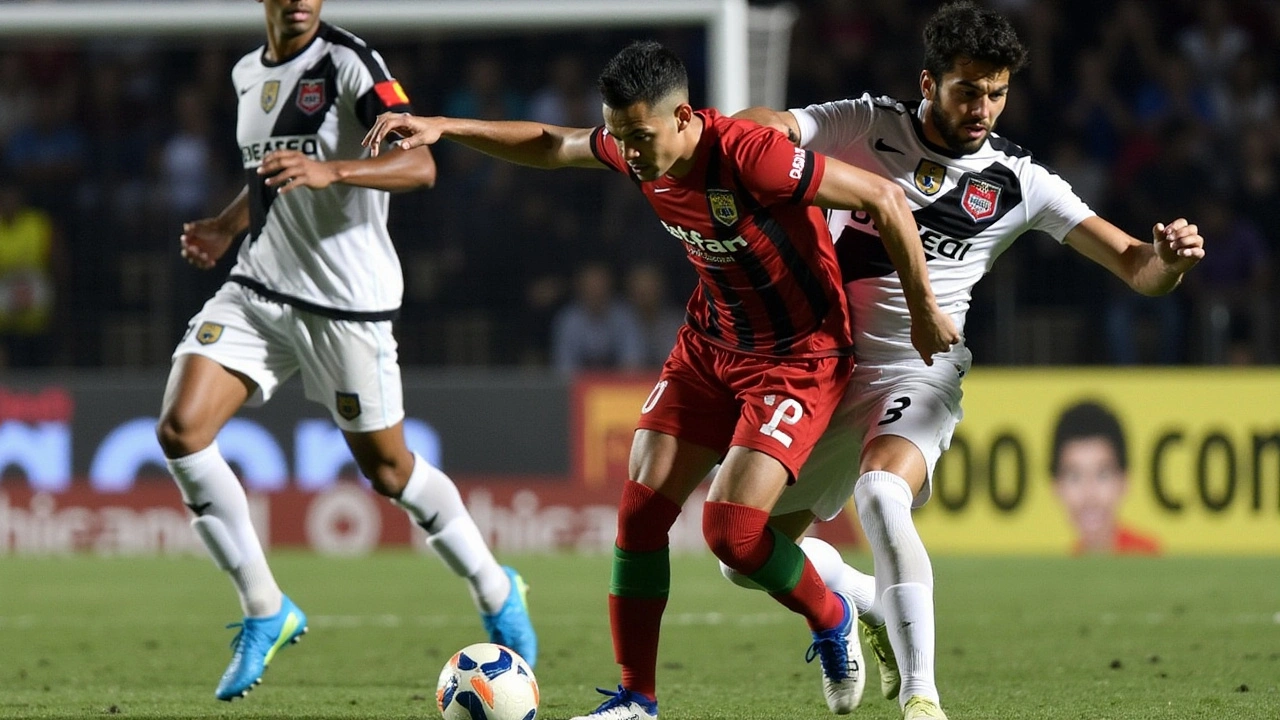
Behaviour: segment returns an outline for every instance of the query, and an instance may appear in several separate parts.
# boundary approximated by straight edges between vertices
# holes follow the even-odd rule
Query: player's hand
[[[372,156],[378,156],[382,144],[390,134],[397,135],[401,138],[394,143],[396,147],[406,150],[421,146],[434,144],[440,140],[442,130],[440,118],[414,116],[407,113],[382,113],[378,118],[361,143],[369,149]]]
[[[183,232],[180,238],[181,256],[190,264],[200,269],[207,270],[213,268],[232,243],[235,233],[227,231],[217,218],[207,218],[183,224]]]
[[[1167,225],[1158,222],[1152,229],[1153,243],[1158,257],[1167,267],[1170,272],[1181,274],[1187,271],[1204,258],[1204,239],[1199,235],[1197,226],[1188,222],[1185,218],[1179,218]]]
[[[264,183],[268,186],[276,188],[279,194],[283,195],[302,187],[308,187],[314,190],[324,189],[337,180],[337,174],[329,164],[315,160],[300,152],[291,150],[278,150],[268,153],[257,170],[257,174],[268,176]]]
[[[930,311],[918,315],[913,312],[911,324],[911,337],[913,345],[926,365],[933,366],[933,355],[946,352],[954,345],[960,342],[961,338],[952,318],[934,303]]]

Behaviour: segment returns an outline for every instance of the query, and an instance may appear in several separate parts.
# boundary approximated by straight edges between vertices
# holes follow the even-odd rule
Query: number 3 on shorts
[[[775,439],[788,449],[792,445],[793,437],[779,429],[780,424],[795,425],[803,417],[803,408],[798,401],[789,398],[783,400],[778,406],[769,422],[761,426],[760,432]]]

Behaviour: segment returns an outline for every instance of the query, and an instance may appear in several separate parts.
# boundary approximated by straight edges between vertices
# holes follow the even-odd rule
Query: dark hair
[[[1061,450],[1067,443],[1077,440],[1093,438],[1100,438],[1108,442],[1114,451],[1117,463],[1122,470],[1127,470],[1127,454],[1125,437],[1118,419],[1109,409],[1099,403],[1091,401],[1084,401],[1071,406],[1061,414],[1054,432],[1052,457],[1050,471],[1055,477],[1059,468]]]
[[[968,0],[962,0],[941,7],[928,21],[924,30],[924,67],[937,81],[953,67],[959,57],[966,57],[1008,69],[1012,75],[1026,64],[1027,52],[1009,21],[998,12],[979,7]]]
[[[616,55],[607,63],[598,80],[598,86],[605,104],[612,108],[621,109],[642,102],[651,106],[676,91],[688,92],[688,78],[684,64],[676,54],[654,41],[635,41]]]

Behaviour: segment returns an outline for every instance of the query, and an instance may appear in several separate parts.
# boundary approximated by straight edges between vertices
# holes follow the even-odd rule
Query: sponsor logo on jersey
[[[279,95],[280,84],[280,80],[271,80],[264,83],[262,89],[260,96],[260,105],[264,113],[270,113],[275,106]]]
[[[224,327],[223,325],[210,322],[203,322],[197,330],[196,337],[197,341],[203,345],[209,345],[218,341],[223,333]]]
[[[362,411],[358,395],[357,393],[350,393],[339,391],[335,391],[335,406],[339,416],[347,420],[353,420],[360,415]]]
[[[954,238],[917,223],[917,230],[928,261],[939,257],[962,262],[973,245],[971,241]],[[865,235],[880,238],[880,231],[867,211],[852,211],[846,223],[847,227]],[[838,242],[843,242],[844,232],[832,233],[839,238]]]
[[[732,226],[739,218],[738,212],[732,192],[727,190],[714,189],[706,191],[713,216],[717,221],[726,226]]]
[[[725,240],[704,237],[697,231],[662,222],[669,233],[685,242],[687,253],[709,262],[720,263],[734,262],[733,251],[747,247],[747,241],[740,236]]]
[[[270,138],[263,141],[241,146],[243,167],[249,168],[260,164],[268,153],[277,150],[294,150],[314,158],[319,158],[319,142],[317,136],[288,136]]]
[[[976,222],[988,219],[995,215],[1001,190],[999,186],[972,176],[968,180],[961,198],[962,209]]]
[[[926,159],[922,159],[915,170],[914,179],[916,187],[926,196],[932,196],[941,190],[946,174],[946,167]]]
[[[302,79],[299,83],[296,104],[299,109],[308,115],[313,114],[325,105],[325,79]]]

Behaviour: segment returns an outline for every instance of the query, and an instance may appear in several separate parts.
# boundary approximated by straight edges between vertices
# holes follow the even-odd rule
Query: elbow
[[[417,189],[434,189],[437,179],[437,168],[433,162],[430,166],[423,169],[418,178]]]
[[[911,217],[911,213],[904,190],[894,182],[886,180],[880,180],[875,186],[867,200],[867,211],[874,215],[879,224],[893,218],[905,220]]]

